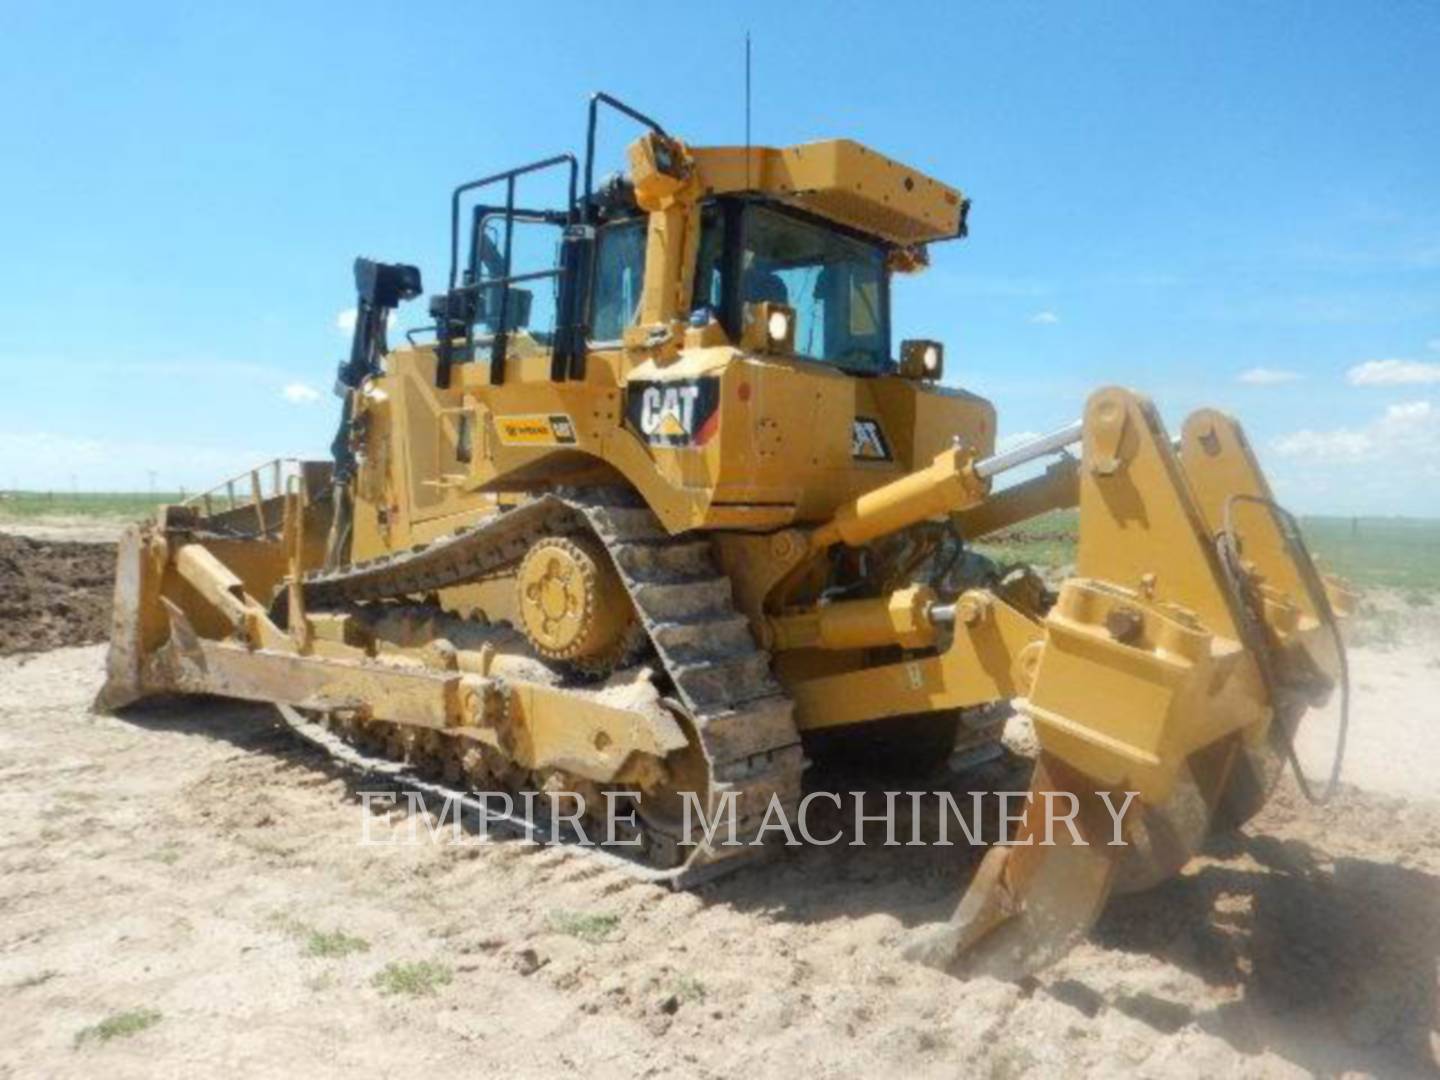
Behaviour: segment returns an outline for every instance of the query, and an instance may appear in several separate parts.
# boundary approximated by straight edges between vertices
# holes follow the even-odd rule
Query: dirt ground
[[[63,645],[104,641],[108,637],[115,552],[113,545],[37,538],[0,532],[0,656],[59,647]]]
[[[1114,899],[1088,941],[1039,978],[1022,984],[945,976],[899,957],[909,929],[946,916],[974,867],[965,848],[812,848],[781,851],[770,864],[683,894],[646,884],[573,850],[539,848],[517,840],[450,842],[360,844],[366,819],[353,780],[260,707],[188,699],[148,704],[118,718],[91,715],[87,706],[100,682],[104,646],[59,648],[0,661],[0,1076],[410,1073],[524,1076],[956,1076],[1436,1075],[1440,1070],[1440,753],[1432,731],[1440,688],[1440,618],[1430,609],[1405,612],[1404,635],[1353,649],[1356,695],[1345,791],[1330,807],[1309,807],[1290,782],[1243,834],[1221,840],[1173,881],[1143,895]],[[1300,745],[1310,773],[1325,769],[1334,735],[1334,712],[1316,717]],[[409,820],[369,816],[373,839],[404,840]]]

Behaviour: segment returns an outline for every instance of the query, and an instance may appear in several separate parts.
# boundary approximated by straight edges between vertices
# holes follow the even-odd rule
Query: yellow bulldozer
[[[1301,716],[1343,682],[1344,654],[1334,622],[1344,590],[1317,573],[1292,519],[1278,508],[1239,425],[1218,411],[1197,411],[1172,439],[1148,399],[1114,386],[1093,392],[1075,423],[997,453],[995,407],[946,384],[942,342],[890,339],[891,284],[928,266],[928,245],[966,236],[969,201],[957,190],[847,139],[785,147],[692,147],[634,108],[600,93],[590,99],[585,160],[567,153],[461,185],[452,192],[449,279],[427,308],[434,325],[391,348],[386,327],[397,306],[423,293],[416,267],[356,260],[357,314],[332,462],[273,462],[128,530],[120,547],[105,710],[157,693],[192,692],[274,703],[371,760],[387,759],[450,791],[632,795],[626,838],[643,872],[684,885],[756,860],[767,817],[799,808],[810,751],[829,735],[860,734],[876,756],[924,766],[996,740],[1009,710],[1030,718],[1040,748],[1023,814],[1008,843],[989,848],[953,919],[916,937],[914,955],[943,965],[984,948],[1034,966],[1088,930],[1113,888],[1141,888],[1178,871],[1211,831],[1244,823],[1270,794]],[[1002,567],[974,551],[975,541],[1046,512],[1078,509],[1076,568],[1055,590],[1029,567]],[[625,174],[594,182],[597,122],[615,114],[638,127]],[[521,236],[550,236],[549,257],[525,266]],[[541,179],[563,193],[552,207],[524,197]],[[734,829],[692,834],[725,813]]]

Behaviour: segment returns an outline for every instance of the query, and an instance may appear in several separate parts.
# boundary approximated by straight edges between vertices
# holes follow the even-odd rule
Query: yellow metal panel
[[[895,243],[914,244],[954,237],[960,225],[963,197],[959,191],[851,140],[840,139],[815,142],[786,148],[751,147],[716,147],[694,148],[692,152],[703,190],[715,193],[751,190],[766,192],[806,210]]]
[[[1144,397],[1115,387],[1095,391],[1086,405],[1079,495],[1080,513],[1077,574],[1139,591],[1144,597],[1179,604],[1193,613],[1216,635],[1237,640],[1236,618],[1207,526],[1192,497],[1184,473],[1153,405]]]
[[[1190,415],[1182,427],[1181,458],[1191,489],[1211,535],[1218,535],[1224,530],[1227,503],[1232,495],[1248,495],[1270,500],[1274,498],[1242,429],[1232,418],[1208,408]],[[1264,507],[1241,500],[1231,507],[1232,523],[1243,543],[1242,557],[1254,566],[1263,583],[1284,593],[1289,600],[1312,618],[1317,615],[1272,515]]]
[[[1188,616],[1107,583],[1072,578],[1063,588],[1059,600],[1045,621],[1045,645],[1030,694],[1020,705],[1034,721],[1043,748],[1099,783],[1138,790],[1146,803],[1157,805],[1166,801],[1189,755],[1235,731],[1263,722],[1269,716],[1249,658],[1234,642],[1215,637]]]

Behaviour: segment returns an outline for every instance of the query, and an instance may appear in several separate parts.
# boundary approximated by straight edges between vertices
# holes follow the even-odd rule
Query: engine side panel
[[[700,529],[766,530],[825,519],[841,503],[925,465],[957,439],[981,456],[994,449],[995,411],[983,398],[898,377],[858,378],[822,364],[787,357],[757,356],[722,346],[688,350],[668,362],[628,363],[621,352],[592,354],[584,381],[552,382],[547,357],[534,354],[511,363],[505,384],[492,386],[484,363],[459,365],[450,388],[435,389],[433,351],[406,350],[387,357],[387,374],[361,392],[361,476],[356,488],[356,559],[435,537],[492,512],[504,502],[559,485],[578,487],[626,483],[636,488],[672,532]]]

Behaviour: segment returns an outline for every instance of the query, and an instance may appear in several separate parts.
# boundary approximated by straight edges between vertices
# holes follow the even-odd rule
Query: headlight
[[[773,343],[782,343],[788,338],[790,321],[788,313],[782,310],[774,310],[769,314],[767,326],[768,334]]]
[[[939,381],[943,374],[944,360],[944,346],[939,342],[921,339],[904,340],[901,344],[899,374],[906,378]]]
[[[751,351],[776,355],[785,355],[793,353],[796,321],[794,309],[784,304],[768,301],[756,301],[745,304],[741,347]]]

